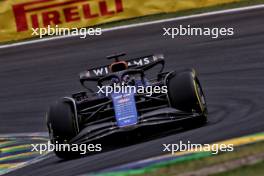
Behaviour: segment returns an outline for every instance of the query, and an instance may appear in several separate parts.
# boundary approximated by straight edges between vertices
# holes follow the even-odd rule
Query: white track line
[[[130,28],[139,27],[143,26],[156,24],[160,23],[164,23],[173,21],[186,20],[184,19],[197,18],[211,16],[216,15],[230,13],[242,12],[244,11],[255,10],[264,8],[264,4],[259,4],[261,5],[256,5],[245,7],[230,9],[226,10],[222,10],[211,12],[203,13],[194,15],[190,15],[186,16],[178,17],[166,19],[153,21],[140,23],[127,25],[103,29],[103,32],[107,32],[112,31],[125,29]],[[0,45],[0,49],[14,47],[30,44],[38,43],[47,41],[63,39],[72,37],[76,37],[77,36],[68,35],[66,36],[61,36],[51,37],[40,39],[33,40],[16,43],[3,45]]]

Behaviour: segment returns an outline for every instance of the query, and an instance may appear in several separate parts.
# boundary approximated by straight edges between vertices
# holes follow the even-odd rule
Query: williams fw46
[[[127,60],[122,59],[126,54],[118,54],[107,57],[114,60],[112,63],[106,66],[95,68],[85,71],[80,74],[80,81],[87,91],[76,93],[69,97],[62,98],[51,106],[47,114],[47,125],[52,144],[80,144],[93,143],[96,141],[107,141],[111,137],[115,137],[119,134],[123,134],[127,137],[138,132],[142,137],[145,132],[150,132],[160,128],[169,130],[172,128],[178,128],[180,123],[184,127],[190,128],[204,125],[207,121],[207,108],[204,94],[196,73],[193,68],[179,71],[174,70],[166,72],[164,70],[165,61],[163,55],[153,55]],[[110,88],[118,85],[134,87],[134,91],[126,92],[110,92],[102,91],[102,88]],[[62,158],[66,158],[74,154],[70,151],[55,151],[56,155]],[[145,91],[139,92],[138,88],[144,88],[154,87],[150,90],[161,90],[149,92]],[[95,90],[88,86],[88,84],[94,84]]]

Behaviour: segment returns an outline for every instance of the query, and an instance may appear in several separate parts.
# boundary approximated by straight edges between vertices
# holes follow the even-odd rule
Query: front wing
[[[140,129],[150,127],[162,126],[192,118],[199,118],[201,114],[197,113],[194,113],[186,112],[172,108],[164,108],[147,113],[146,113],[138,117],[138,123],[134,125],[123,127],[118,127],[117,123],[115,122],[106,122],[99,124],[89,126],[85,128],[76,136],[69,142],[78,144],[85,143],[92,143],[98,140],[101,140],[116,134],[121,133],[129,133],[138,129]]]

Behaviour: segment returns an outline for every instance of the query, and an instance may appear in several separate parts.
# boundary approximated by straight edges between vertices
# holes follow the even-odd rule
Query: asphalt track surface
[[[70,176],[97,171],[122,164],[162,154],[162,144],[176,143],[180,140],[189,140],[193,143],[208,143],[262,131],[264,130],[264,121],[263,117],[264,109],[264,20],[264,13],[263,9],[225,14],[165,23],[108,32],[102,36],[86,39],[72,38],[10,48],[0,50],[0,108],[0,133],[29,132],[46,131],[44,118],[44,114],[50,103],[62,96],[67,95],[81,88],[78,81],[78,73],[86,68],[108,63],[104,56],[109,54],[124,51],[131,57],[139,56],[152,53],[165,53],[168,70],[187,67],[193,67],[197,69],[207,98],[209,113],[209,125],[188,131],[183,131],[140,143],[99,154],[69,161],[61,161],[54,156],[43,161],[12,172],[6,175],[30,176],[59,175]],[[162,27],[173,27],[179,24],[206,27],[235,27],[235,35],[231,37],[225,37],[214,39],[207,37],[179,37],[175,39],[164,38]]]

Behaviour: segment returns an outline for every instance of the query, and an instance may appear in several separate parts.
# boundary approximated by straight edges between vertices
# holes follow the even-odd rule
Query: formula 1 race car
[[[204,125],[207,121],[207,107],[204,94],[197,76],[193,68],[179,71],[174,71],[164,72],[165,59],[163,55],[153,55],[127,60],[120,60],[125,54],[108,55],[108,59],[114,59],[113,63],[109,65],[91,69],[80,73],[80,81],[87,91],[76,93],[69,97],[62,98],[51,106],[47,114],[47,125],[50,137],[52,143],[76,144],[91,143],[100,139],[106,140],[110,136],[121,133],[129,135],[138,129],[149,130],[148,127],[153,129],[168,125],[172,126],[182,123],[184,127],[195,127]],[[114,91],[117,86],[134,88],[133,91],[119,91]],[[63,158],[67,158],[70,152],[55,151],[57,156]],[[152,78],[147,78],[146,73],[153,70],[156,72]],[[96,83],[96,90],[92,90],[86,83]]]

